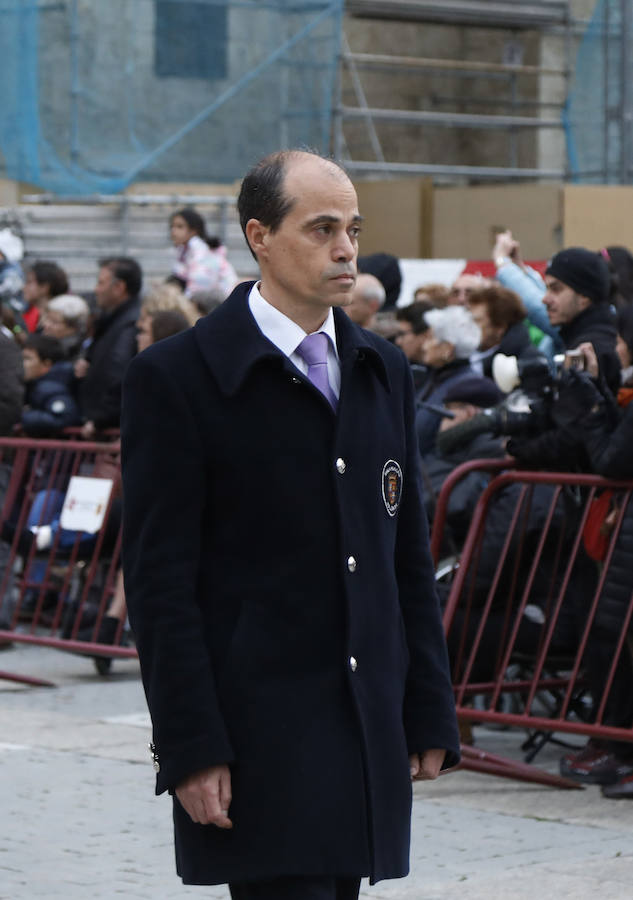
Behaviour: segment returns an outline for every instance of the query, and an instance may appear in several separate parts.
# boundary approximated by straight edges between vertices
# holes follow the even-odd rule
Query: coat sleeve
[[[122,381],[127,367],[136,352],[136,327],[134,323],[129,323],[118,336],[116,342],[108,355],[107,365],[103,373],[103,387],[98,403],[92,408],[84,411],[86,419],[92,420],[97,428],[118,427],[120,418],[121,404]]]
[[[611,427],[605,410],[601,408],[587,416],[583,424],[582,439],[594,470],[599,474],[608,478],[621,478],[628,479],[633,477],[633,460],[631,454],[631,448],[633,444],[633,406],[629,405],[625,409],[621,420],[615,429]]]
[[[204,639],[203,621],[198,599],[198,578],[201,548],[201,525],[205,510],[205,469],[203,448],[191,408],[182,390],[163,364],[158,364],[150,351],[133,360],[124,383],[122,427],[122,456],[124,499],[123,560],[128,611],[137,646],[146,696],[153,723],[154,742],[160,768],[157,779],[157,793],[174,788],[188,775],[212,765],[233,762],[233,752],[218,701],[210,651]]]
[[[22,355],[18,347],[12,340],[0,334],[0,435],[7,435],[11,433],[11,429],[20,419],[24,394],[23,371]]]
[[[401,607],[410,659],[403,709],[403,719],[409,753],[421,753],[428,749],[442,748],[447,751],[444,768],[456,765],[459,760],[459,741],[446,644],[435,585],[434,568],[430,553],[427,521],[422,498],[420,466],[414,423],[413,386],[409,369],[405,360],[404,371],[405,420],[407,452],[401,506],[399,513],[395,561]]]
[[[24,432],[30,437],[43,437],[57,435],[65,428],[78,425],[80,421],[80,414],[75,400],[68,390],[60,386],[59,390],[49,393],[42,405],[37,408],[28,408],[23,411],[21,422]]]

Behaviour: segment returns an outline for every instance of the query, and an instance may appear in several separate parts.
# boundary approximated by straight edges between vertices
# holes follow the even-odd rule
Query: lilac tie
[[[307,335],[295,350],[308,365],[307,377],[326,398],[334,409],[337,410],[337,399],[329,383],[327,363],[328,347],[328,338],[323,332]]]

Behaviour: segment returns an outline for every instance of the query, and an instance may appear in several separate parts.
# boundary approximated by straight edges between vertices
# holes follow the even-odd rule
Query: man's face
[[[481,335],[480,350],[487,350],[497,345],[500,341],[505,331],[503,327],[492,325],[487,307],[485,303],[481,303],[471,306],[470,309],[473,319],[480,329]]]
[[[307,156],[288,161],[283,188],[284,194],[295,201],[275,233],[252,218],[247,225],[248,238],[257,255],[262,273],[262,296],[296,321],[321,318],[322,323],[329,307],[349,305],[355,282],[360,222],[355,191],[349,179],[336,167],[317,157]]]
[[[127,298],[125,284],[120,280],[115,277],[113,272],[108,266],[100,267],[95,288],[95,294],[98,306],[102,309],[107,310],[111,310],[117,307]]]
[[[403,321],[397,321],[397,332],[395,338],[395,342],[405,354],[410,363],[423,363],[422,350],[425,338],[425,331],[416,335],[410,322]]]
[[[26,303],[30,306],[44,300],[48,299],[49,295],[49,284],[41,284],[37,281],[33,271],[29,270],[27,273],[23,290],[23,296]]]
[[[482,286],[482,280],[478,275],[465,274],[458,277],[453,284],[449,291],[448,305],[460,305],[465,306],[469,298],[473,291]]]
[[[558,326],[568,324],[590,305],[590,299],[577,293],[573,289],[557,279],[549,275],[545,275],[545,280],[547,291],[542,301],[546,307],[551,325]]]
[[[41,360],[37,352],[31,348],[24,348],[22,352],[24,373],[24,380],[28,382],[32,381],[44,375],[50,370],[51,366],[50,362],[45,362]]]

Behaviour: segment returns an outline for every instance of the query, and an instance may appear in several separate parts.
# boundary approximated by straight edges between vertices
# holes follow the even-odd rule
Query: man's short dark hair
[[[59,340],[50,336],[40,333],[33,333],[28,336],[24,344],[24,348],[34,350],[42,362],[49,361],[52,363],[56,363],[65,359],[65,352],[63,346]]]
[[[396,308],[396,320],[406,322],[410,324],[414,334],[420,334],[428,330],[428,325],[425,320],[424,314],[435,308],[431,302],[423,300],[421,301],[416,301],[404,307]]]
[[[49,295],[51,299],[55,297],[69,292],[69,282],[65,271],[53,261],[43,260],[37,260],[29,267],[36,281],[40,285],[47,285],[49,290]]]
[[[133,258],[121,256],[122,257],[109,257],[98,260],[98,268],[109,268],[116,279],[122,281],[126,286],[128,296],[135,297],[140,293],[142,285],[142,270],[138,262]]]
[[[524,320],[527,315],[525,308],[519,296],[514,292],[499,285],[490,285],[492,286],[474,290],[468,299],[468,307],[482,305],[486,307],[490,323],[493,327],[502,327],[506,330]]]
[[[248,171],[242,182],[237,204],[241,227],[246,239],[246,224],[251,219],[256,219],[275,232],[292,208],[295,199],[286,196],[283,189],[286,167],[289,160],[306,154],[313,155],[332,163],[344,172],[337,162],[308,149],[304,150],[291,149],[272,153],[260,161]]]

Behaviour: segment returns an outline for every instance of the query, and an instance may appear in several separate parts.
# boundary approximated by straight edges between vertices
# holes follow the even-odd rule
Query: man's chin
[[[353,300],[353,290],[355,285],[355,281],[347,285],[339,285],[335,286],[335,291],[332,297],[332,306],[346,307],[351,305]]]

